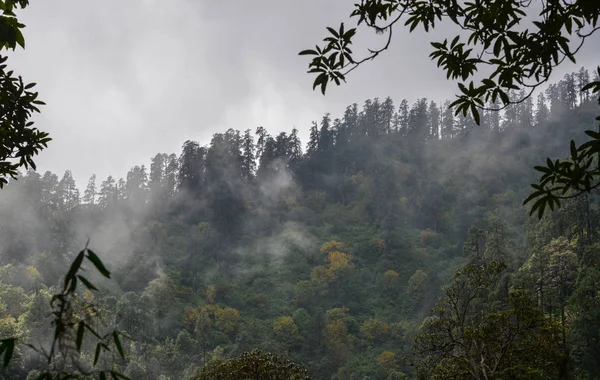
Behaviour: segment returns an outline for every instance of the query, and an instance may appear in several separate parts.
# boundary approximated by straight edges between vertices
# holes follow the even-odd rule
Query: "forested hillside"
[[[585,130],[593,128],[599,105],[578,87],[592,79],[583,68],[551,86],[536,98],[509,106],[505,111],[483,113],[481,127],[468,118],[455,117],[447,105],[420,98],[414,102],[373,99],[349,106],[343,115],[326,115],[310,127],[310,140],[303,145],[296,130],[271,136],[265,128],[216,134],[208,145],[186,140],[179,154],[158,153],[149,166],[134,166],[124,178],[90,179],[86,189],[78,189],[71,174],[27,172],[0,192],[0,332],[42,342],[49,337],[49,301],[71,261],[90,237],[90,244],[113,272],[113,281],[97,281],[102,288],[95,301],[107,310],[105,322],[126,332],[134,341],[125,341],[126,360],[115,359],[118,367],[132,379],[182,379],[197,376],[201,367],[213,359],[235,358],[254,348],[285,355],[306,366],[314,379],[398,379],[414,377],[416,364],[432,350],[415,359],[412,346],[423,325],[419,349],[427,347],[433,309],[443,290],[460,268],[483,257],[507,264],[477,305],[488,314],[512,309],[512,291],[520,290],[547,322],[532,322],[537,314],[529,312],[530,325],[542,326],[538,343],[522,342],[523,347],[547,347],[548,363],[532,359],[531,378],[550,378],[549,373],[576,378],[600,377],[600,330],[599,211],[596,193],[576,198],[538,222],[521,206],[537,176],[533,168],[549,157],[565,157],[565,140],[581,141]],[[44,362],[22,345],[12,366],[2,374],[7,379],[32,379]],[[498,341],[505,330],[482,329],[482,341]],[[95,297],[89,292],[81,292],[82,304]],[[554,331],[546,341],[542,331]],[[513,310],[527,310],[523,302]]]

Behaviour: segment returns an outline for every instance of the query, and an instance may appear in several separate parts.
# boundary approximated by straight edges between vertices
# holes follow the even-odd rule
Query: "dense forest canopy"
[[[63,174],[26,172],[0,192],[0,330],[3,336],[18,336],[41,342],[51,339],[47,317],[50,296],[60,288],[65,269],[91,237],[90,247],[99,252],[112,273],[112,282],[90,273],[101,293],[80,291],[79,308],[93,301],[105,326],[118,328],[131,338],[123,341],[125,357],[102,363],[134,379],[189,379],[265,354],[275,363],[287,363],[256,350],[279,354],[304,367],[315,379],[491,378],[592,378],[599,376],[598,269],[598,202],[595,192],[575,199],[539,221],[529,217],[521,204],[536,176],[532,166],[543,157],[565,156],[564,139],[582,140],[599,109],[593,97],[577,90],[594,76],[582,67],[534,98],[508,107],[504,112],[484,112],[481,125],[429,99],[408,100],[372,99],[348,106],[343,115],[325,115],[310,127],[309,140],[303,145],[296,130],[272,135],[264,128],[242,131],[232,129],[214,135],[209,145],[187,140],[178,154],[158,153],[148,166],[134,166],[125,177],[91,178],[84,190],[77,187],[70,170]],[[35,379],[45,365],[27,346],[17,346],[14,362],[2,375],[8,379]],[[83,360],[93,360],[93,346],[83,342]]]

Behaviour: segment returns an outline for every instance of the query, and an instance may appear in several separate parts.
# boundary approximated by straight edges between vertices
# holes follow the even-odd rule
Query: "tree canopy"
[[[245,352],[238,358],[225,361],[216,361],[208,363],[201,371],[200,375],[196,380],[233,380],[241,378],[251,380],[309,380],[308,371],[300,365],[294,363],[288,359],[270,353],[266,353],[260,350],[256,349],[249,352]]]
[[[15,76],[13,71],[9,69],[6,63],[8,58],[0,53],[0,189],[6,184],[9,177],[16,180],[19,167],[36,169],[36,164],[32,158],[45,148],[50,140],[48,133],[38,130],[30,119],[34,112],[39,112],[38,106],[44,104],[38,97],[38,93],[32,90],[36,83],[25,83],[21,76]],[[10,49],[15,50],[17,46],[25,48],[25,41],[21,29],[26,26],[19,22],[14,11],[18,8],[22,9],[29,5],[29,0],[1,0],[0,5],[0,51]]]
[[[461,31],[450,40],[431,42],[433,49],[430,56],[446,74],[447,78],[457,81],[459,91],[451,105],[456,114],[472,115],[477,125],[481,123],[481,110],[504,110],[511,104],[523,102],[549,80],[555,68],[567,60],[576,62],[576,55],[589,37],[599,29],[600,2],[584,0],[525,1],[521,0],[491,1],[480,0],[469,2],[437,0],[362,0],[355,5],[349,17],[356,19],[357,26],[363,25],[379,34],[388,34],[384,47],[370,49],[365,57],[358,58],[351,46],[358,29],[345,27],[344,22],[337,28],[327,27],[329,34],[315,49],[303,50],[298,54],[312,56],[308,72],[317,75],[312,88],[319,87],[324,95],[329,82],[334,82],[339,86],[349,73],[361,65],[374,59],[390,47],[395,26],[404,24],[411,32],[421,26],[427,33],[443,21],[452,21]],[[564,160],[547,160],[546,165],[535,168],[542,173],[538,183],[532,184],[533,191],[524,203],[533,202],[531,213],[537,212],[541,219],[546,208],[560,207],[561,200],[578,196],[600,186],[600,163],[596,158],[600,152],[600,132],[588,131],[590,141],[578,146],[572,140],[570,146],[571,156]],[[600,81],[583,84],[582,90],[600,94]],[[525,90],[516,97],[511,97],[511,91]]]

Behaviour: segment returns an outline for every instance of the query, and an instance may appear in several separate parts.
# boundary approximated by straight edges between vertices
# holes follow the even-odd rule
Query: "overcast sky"
[[[319,119],[326,111],[338,118],[347,105],[370,98],[391,96],[398,104],[403,97],[411,102],[421,97],[440,100],[452,97],[456,88],[429,59],[429,41],[444,37],[444,30],[431,35],[399,29],[391,50],[374,62],[354,72],[345,86],[329,88],[326,98],[311,89],[312,77],[305,74],[308,58],[296,56],[298,51],[311,47],[325,35],[325,27],[346,20],[354,2],[347,0],[161,0],[110,0],[98,1],[66,0],[35,1],[19,16],[25,24],[26,51],[15,52],[8,63],[29,82],[37,82],[41,98],[48,103],[35,118],[38,128],[50,133],[53,141],[37,160],[40,171],[50,170],[60,175],[69,168],[82,187],[91,174],[97,174],[100,182],[110,175],[123,178],[131,166],[138,164],[149,164],[149,158],[160,152],[179,153],[183,141],[190,139],[207,145],[213,133],[231,128],[243,130],[263,126],[273,134],[297,126],[305,143],[310,121]],[[590,42],[579,58],[578,65],[592,68],[600,64],[600,39]],[[384,37],[379,36],[364,42],[383,43]],[[555,75],[560,79],[570,66]]]

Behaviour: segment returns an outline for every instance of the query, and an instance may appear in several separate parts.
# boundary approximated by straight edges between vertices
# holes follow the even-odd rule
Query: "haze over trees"
[[[27,171],[0,192],[0,295],[3,330],[28,339],[48,340],[47,299],[89,236],[111,272],[111,283],[85,272],[102,291],[92,295],[82,292],[82,301],[102,305],[105,325],[123,332],[124,360],[117,356],[107,364],[132,379],[194,378],[210,371],[252,361],[254,348],[278,354],[307,369],[312,378],[447,378],[451,375],[496,378],[526,374],[524,378],[585,378],[599,375],[596,354],[600,326],[596,323],[598,208],[596,193],[575,198],[537,222],[520,204],[536,174],[531,164],[541,156],[564,155],[564,139],[580,139],[598,107],[590,96],[576,92],[581,79],[594,76],[583,69],[554,84],[535,101],[512,105],[502,113],[483,113],[480,127],[467,117],[453,115],[445,105],[427,100],[372,99],[348,106],[343,115],[326,115],[309,127],[310,139],[302,144],[297,130],[272,135],[265,129],[216,133],[209,145],[186,140],[179,153],[156,153],[149,166],[134,166],[125,177],[91,178],[84,189],[77,189],[69,172],[60,175]],[[5,378],[34,378],[42,366],[33,352],[17,344],[13,363],[4,371]],[[83,361],[94,358],[93,346],[83,344]],[[450,339],[456,345],[452,351],[439,350]]]
[[[421,26],[427,33],[443,22],[450,22],[457,27],[457,35],[450,40],[431,42],[433,50],[430,56],[446,74],[447,78],[457,82],[459,91],[451,105],[456,115],[472,115],[476,124],[481,124],[481,110],[502,110],[513,104],[528,101],[540,87],[548,83],[554,70],[566,60],[576,63],[576,56],[587,40],[599,29],[600,3],[586,0],[564,1],[531,1],[511,0],[499,2],[480,1],[466,2],[439,0],[365,0],[355,4],[350,19],[357,19],[356,23],[381,34],[387,34],[385,45],[377,49],[370,48],[366,56],[358,58],[351,46],[358,29],[345,27],[343,22],[338,28],[327,27],[328,35],[321,46],[301,51],[300,55],[314,56],[309,64],[309,74],[317,74],[312,89],[319,87],[324,95],[330,81],[340,85],[353,70],[377,57],[391,46],[394,28],[402,24],[411,31]],[[600,166],[596,157],[600,152],[600,134],[593,129],[587,132],[589,140],[579,145],[571,140],[569,158],[554,160],[548,158],[545,165],[535,167],[541,174],[538,182],[532,185],[533,191],[525,200],[525,204],[532,202],[531,211],[541,218],[545,210],[561,206],[561,201],[582,195],[599,186]],[[590,83],[586,79],[584,90],[592,90],[600,105],[600,80]],[[570,96],[572,102],[577,96],[574,91]]]
[[[326,114],[309,128],[309,142],[302,144],[297,129],[272,135],[265,129],[217,132],[207,146],[195,141],[184,141],[180,154],[157,153],[149,166],[134,166],[124,178],[89,179],[85,189],[79,190],[69,169],[62,175],[17,170],[35,168],[33,158],[50,140],[28,120],[41,103],[33,91],[2,64],[0,174],[0,223],[0,349],[3,379],[113,378],[118,379],[236,378],[240,374],[253,378],[416,379],[591,379],[599,377],[599,206],[597,192],[599,133],[591,131],[600,85],[600,71],[590,74],[584,67],[531,97],[565,58],[575,61],[569,38],[582,42],[596,30],[600,5],[591,1],[546,2],[532,32],[516,30],[531,2],[371,1],[358,3],[352,16],[379,32],[388,32],[388,44],[358,62],[349,48],[356,29],[331,29],[325,47],[300,53],[315,56],[310,66],[323,93],[330,80],[340,84],[346,73],[388,49],[392,27],[404,17],[411,30],[420,25],[427,30],[446,17],[470,33],[469,41],[434,42],[432,56],[452,79],[462,80],[457,101],[370,99],[347,107],[342,116]],[[27,7],[28,1],[0,0],[1,48],[25,47],[14,9]],[[466,83],[483,63],[494,69],[480,84]],[[531,167],[542,156],[567,156],[568,160],[547,161],[546,166]],[[531,218],[521,204],[533,200],[539,218]],[[535,171],[543,173],[529,198],[527,185],[536,179]],[[93,249],[101,251],[111,271],[85,242],[91,236]],[[572,140],[567,152],[563,141]],[[391,20],[382,28],[376,22]]]

